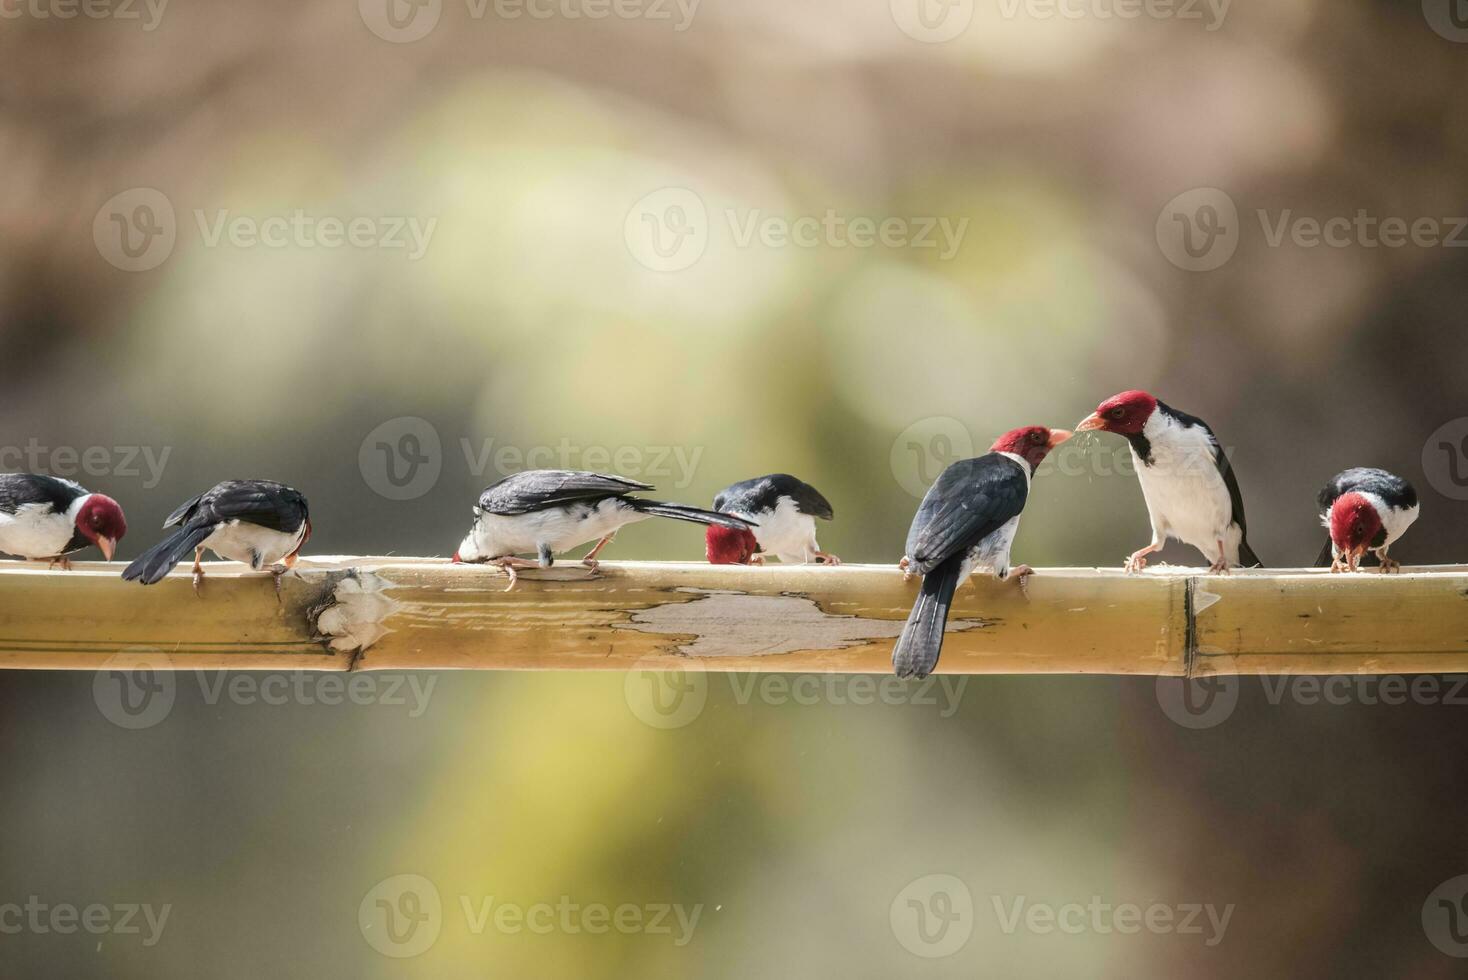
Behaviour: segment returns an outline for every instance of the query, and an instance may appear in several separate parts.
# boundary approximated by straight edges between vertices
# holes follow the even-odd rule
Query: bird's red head
[[[1029,463],[1032,471],[1037,468],[1050,452],[1073,436],[1071,431],[1060,429],[1051,429],[1041,426],[1031,426],[1013,430],[1000,437],[989,449],[993,452],[1005,452],[1019,455]]]
[[[1146,391],[1134,390],[1116,395],[1100,404],[1095,412],[1077,425],[1077,431],[1103,431],[1121,435],[1137,435],[1141,433],[1146,422],[1156,410],[1158,405],[1157,399]]]
[[[1356,557],[1362,556],[1370,544],[1382,530],[1381,518],[1375,507],[1363,495],[1356,493],[1347,493],[1338,498],[1332,506],[1329,516],[1329,528],[1332,541],[1341,552]]]
[[[111,561],[117,542],[125,535],[127,528],[126,521],[120,505],[110,497],[95,493],[90,495],[77,512],[75,522],[77,531],[101,550],[105,560]]]
[[[735,529],[716,525],[711,525],[706,528],[706,556],[709,563],[716,564],[749,564],[754,555],[758,550],[758,543],[753,533],[746,528]]]

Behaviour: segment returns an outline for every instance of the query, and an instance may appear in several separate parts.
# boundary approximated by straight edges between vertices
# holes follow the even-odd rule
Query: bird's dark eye
[[[1105,415],[1109,418],[1118,420],[1121,419],[1125,416],[1125,409],[1121,407],[1117,407],[1108,411]]]
[[[1047,435],[1039,431],[1035,431],[1030,434],[1029,440],[1031,443],[1040,444],[1047,441]]]

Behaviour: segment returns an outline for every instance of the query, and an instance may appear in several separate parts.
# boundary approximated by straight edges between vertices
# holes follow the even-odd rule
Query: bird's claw
[[[59,567],[63,571],[72,571],[72,564],[69,558],[65,556],[58,556],[51,559],[48,565],[48,570]]]
[[[1124,569],[1127,574],[1139,574],[1147,567],[1148,563],[1147,559],[1144,553],[1138,552],[1130,556],[1125,563]]]
[[[1027,599],[1029,599],[1028,583],[1030,578],[1034,573],[1034,569],[1030,566],[1026,565],[1021,565],[1015,567],[1010,570],[1008,577],[1015,579],[1022,595]]]
[[[766,564],[766,559],[763,553],[752,554],[749,560],[749,564],[754,565],[762,566]]]
[[[1389,574],[1400,571],[1401,566],[1401,562],[1390,558],[1387,555],[1378,553],[1378,557],[1382,574]]]
[[[911,561],[909,557],[904,555],[900,560],[897,567],[902,571],[904,582],[910,582],[917,574],[910,570]]]
[[[821,563],[834,566],[841,564],[841,559],[837,556],[827,552],[817,551],[812,554],[816,560]]]

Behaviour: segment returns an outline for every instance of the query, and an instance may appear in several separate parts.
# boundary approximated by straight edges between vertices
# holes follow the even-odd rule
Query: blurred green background
[[[1468,265],[1450,242],[1385,245],[1370,231],[1311,245],[1309,219],[1430,220],[1451,239],[1468,190],[1468,24],[1447,4],[1285,2],[1226,6],[912,0],[623,0],[363,0],[68,7],[65,0],[0,0],[0,467],[68,474],[123,501],[132,528],[118,556],[136,556],[174,505],[225,477],[286,480],[311,498],[314,554],[450,555],[477,492],[533,452],[544,465],[615,469],[692,504],[745,476],[790,470],[822,488],[837,509],[820,542],[849,561],[895,562],[925,480],[1014,425],[1072,425],[1108,394],[1138,386],[1209,420],[1234,453],[1257,551],[1274,566],[1308,565],[1323,542],[1312,498],[1345,465],[1384,465],[1418,483],[1425,516],[1393,555],[1416,564],[1464,558]],[[1355,684],[1336,705],[1246,680],[1220,693],[1227,711],[1175,721],[1178,691],[1149,679],[994,677],[926,689],[822,679],[811,697],[720,674],[675,682],[699,699],[669,727],[637,675],[449,674],[386,678],[338,705],[318,678],[294,679],[283,698],[187,673],[172,679],[166,710],[124,728],[104,674],[0,674],[0,974],[30,977],[1458,976],[1468,943],[1425,914],[1434,890],[1465,872],[1463,691],[1386,704]],[[1070,446],[1037,482],[1015,559],[1037,565],[1118,565],[1149,533],[1123,445],[1106,437]],[[1174,928],[1005,926],[1014,907],[1083,905],[1233,907],[1221,938]],[[664,927],[532,930],[479,917],[489,905],[673,906]],[[32,896],[45,905],[170,908],[158,934],[13,927]],[[604,557],[699,559],[698,530],[660,521],[628,529]]]

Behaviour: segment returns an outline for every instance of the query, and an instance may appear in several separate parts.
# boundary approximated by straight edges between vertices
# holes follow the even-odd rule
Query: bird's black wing
[[[300,530],[309,517],[306,499],[299,491],[279,483],[261,480],[224,481],[170,516],[170,522],[187,519],[189,523],[219,524],[234,520],[240,520],[283,533],[292,534]]]
[[[1331,507],[1340,496],[1352,492],[1367,492],[1376,494],[1391,506],[1409,508],[1419,506],[1419,497],[1410,482],[1385,470],[1369,467],[1357,467],[1343,471],[1332,479],[1319,493],[1318,502],[1322,513],[1328,513]]]
[[[978,458],[959,461],[947,467],[927,493],[913,521],[907,541],[906,554],[916,566],[913,570],[923,573],[951,557],[963,554],[1023,511],[1028,496],[1028,482],[1020,464],[1002,454],[991,453]]]
[[[20,507],[31,504],[49,504],[55,511],[64,513],[78,497],[85,495],[88,491],[72,481],[43,475],[22,473],[18,474],[0,474],[0,512],[15,513]]]
[[[570,502],[620,496],[636,491],[653,489],[650,485],[619,477],[580,471],[556,470],[530,470],[513,474],[486,488],[479,497],[478,508],[485,512],[498,515],[512,515],[523,514]]]
[[[789,474],[777,473],[742,481],[724,489],[714,499],[714,510],[754,514],[775,509],[781,496],[791,498],[800,513],[829,520],[834,518],[833,508],[823,495],[812,486]]]

